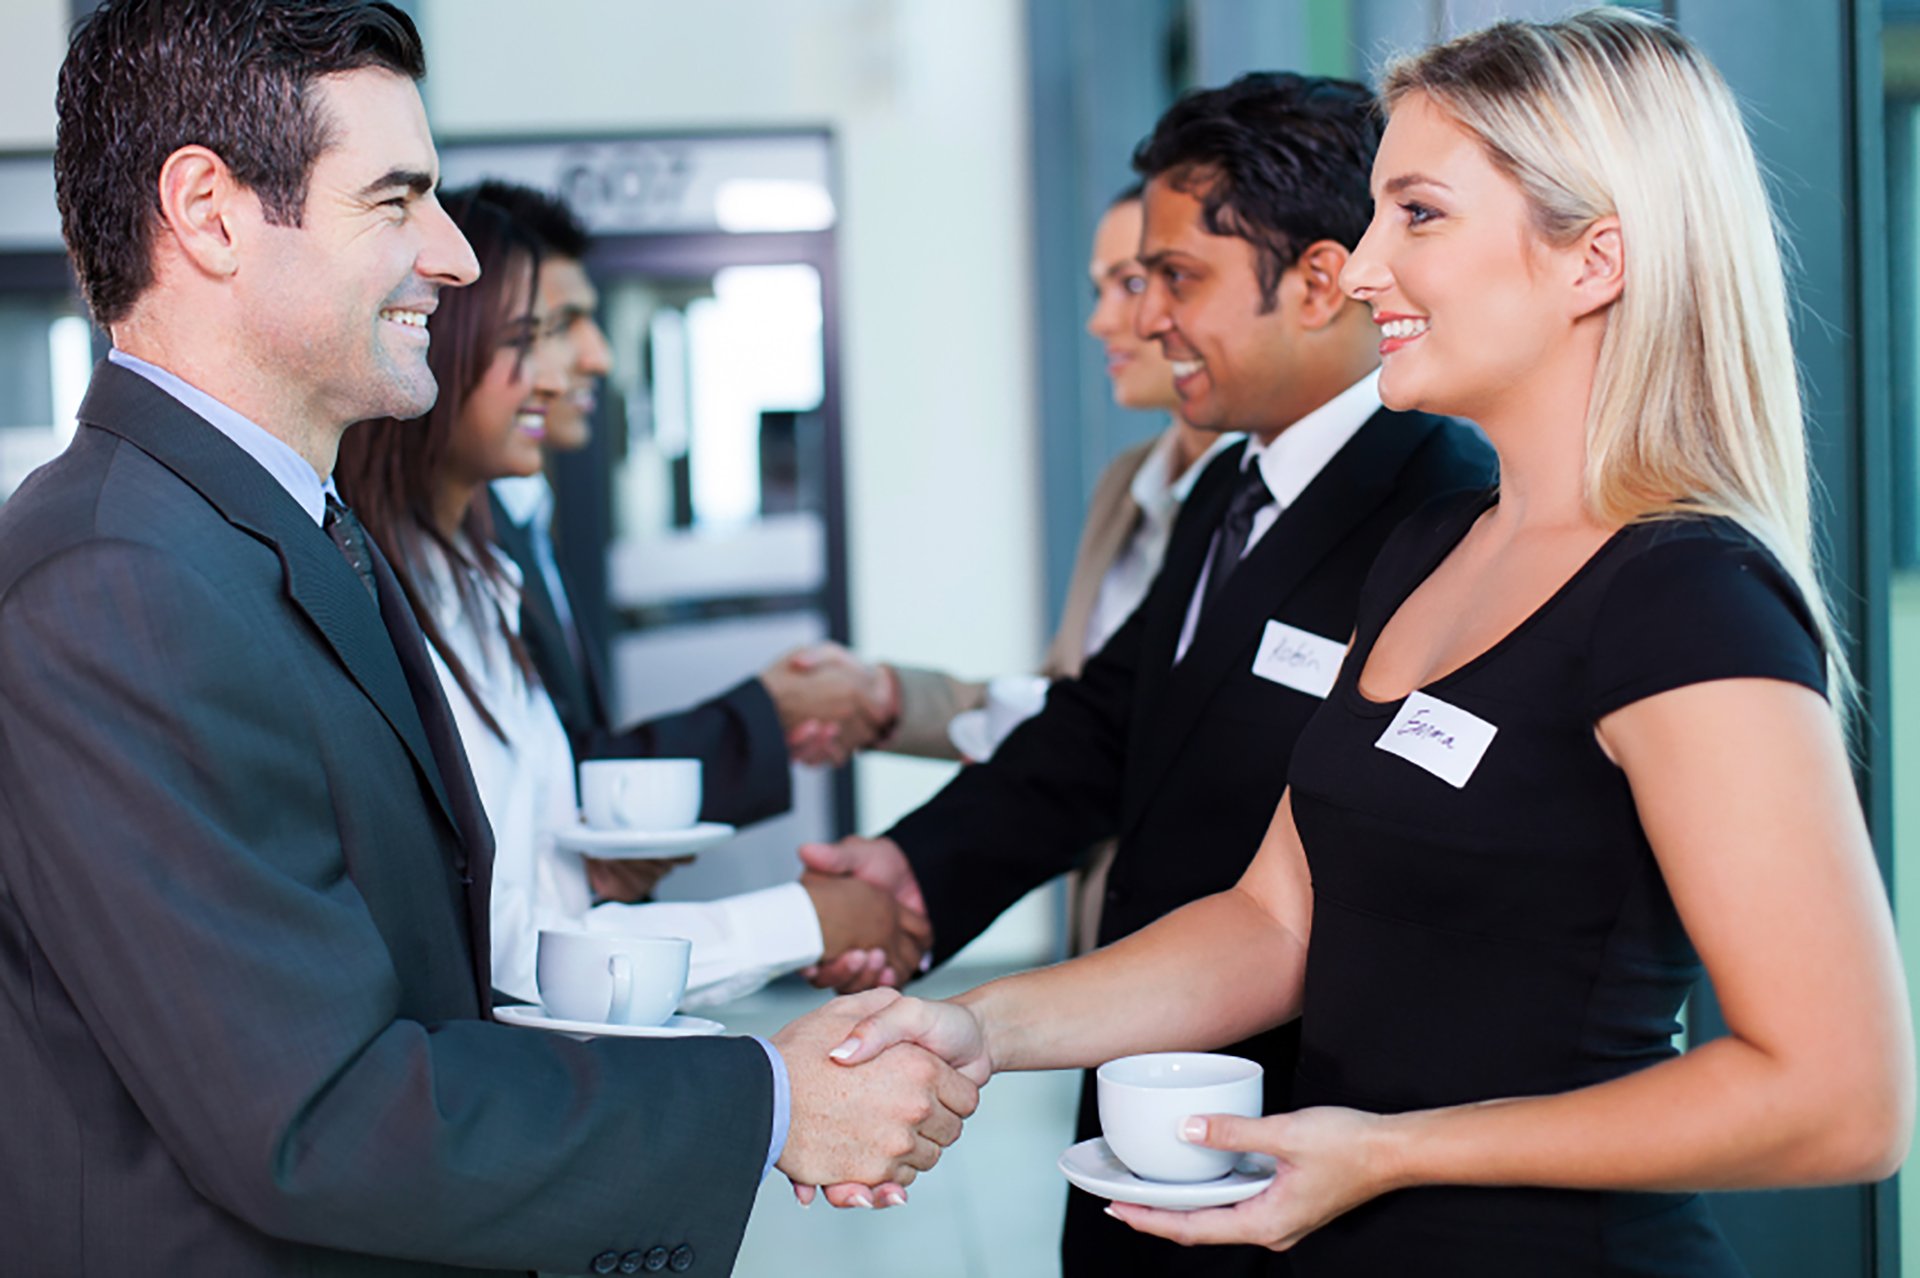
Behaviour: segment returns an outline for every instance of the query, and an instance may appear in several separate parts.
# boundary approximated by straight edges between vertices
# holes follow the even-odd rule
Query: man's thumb
[[[805,843],[798,848],[798,857],[808,869],[825,874],[844,874],[849,872],[848,858],[837,843]]]

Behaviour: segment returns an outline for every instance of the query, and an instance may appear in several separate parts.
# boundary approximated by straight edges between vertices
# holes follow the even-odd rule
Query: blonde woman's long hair
[[[1720,74],[1692,44],[1656,19],[1618,8],[1591,10],[1549,23],[1504,22],[1400,60],[1387,68],[1380,96],[1389,111],[1409,94],[1421,93],[1480,141],[1489,158],[1527,197],[1536,231],[1550,244],[1567,244],[1603,216],[1617,215],[1625,248],[1623,289],[1608,318],[1586,422],[1585,501],[1592,516],[1610,526],[1692,513],[1733,518],[1765,545],[1798,586],[1826,649],[1835,709],[1845,718],[1854,694],[1846,658],[1816,569],[1804,416],[1790,329],[1779,230],[1738,106]]]

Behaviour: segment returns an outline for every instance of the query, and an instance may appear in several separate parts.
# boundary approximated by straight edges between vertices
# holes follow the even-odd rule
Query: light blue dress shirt
[[[115,364],[140,375],[212,425],[245,452],[273,477],[318,525],[324,522],[326,496],[337,495],[331,476],[321,477],[305,458],[284,441],[231,408],[168,371],[116,348],[109,351],[108,359]]]

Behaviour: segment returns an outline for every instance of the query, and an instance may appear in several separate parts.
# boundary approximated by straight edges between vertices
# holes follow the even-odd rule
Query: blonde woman
[[[1501,454],[1500,492],[1440,502],[1406,524],[1376,564],[1340,683],[1300,740],[1288,795],[1243,882],[1087,959],[984,986],[947,1005],[901,1000],[856,1030],[848,1061],[915,1037],[983,1079],[996,1069],[1085,1066],[1129,1052],[1223,1044],[1296,1014],[1304,1018],[1297,1112],[1254,1120],[1196,1117],[1189,1140],[1277,1154],[1284,1169],[1269,1190],[1237,1207],[1183,1214],[1116,1205],[1127,1223],[1178,1240],[1295,1246],[1298,1274],[1739,1274],[1696,1190],[1863,1181],[1889,1176],[1906,1152],[1913,1113],[1913,1040],[1888,911],[1850,778],[1839,713],[1847,682],[1811,563],[1804,442],[1779,255],[1757,166],[1728,89],[1695,48],[1650,18],[1608,9],[1542,25],[1506,23],[1404,61],[1385,78],[1390,123],[1374,169],[1375,218],[1342,278],[1381,323],[1385,403],[1473,417]],[[1671,1044],[1678,1007],[1705,963],[1732,1033],[1680,1055]]]

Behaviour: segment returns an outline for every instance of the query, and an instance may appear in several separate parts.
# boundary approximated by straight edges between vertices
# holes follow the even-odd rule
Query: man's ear
[[[1578,271],[1574,283],[1574,305],[1573,318],[1578,319],[1606,308],[1618,299],[1624,284],[1624,245],[1617,216],[1609,215],[1596,220],[1574,244],[1578,254]]]
[[[158,191],[163,232],[185,260],[204,275],[219,278],[233,275],[238,268],[233,221],[237,200],[246,195],[224,161],[208,148],[196,144],[179,148],[166,159],[159,176]]]
[[[1343,314],[1349,300],[1340,286],[1339,279],[1349,257],[1349,249],[1333,240],[1319,240],[1308,246],[1292,267],[1300,279],[1301,293],[1301,326],[1310,330],[1319,330],[1332,323]]]

